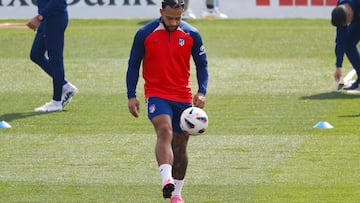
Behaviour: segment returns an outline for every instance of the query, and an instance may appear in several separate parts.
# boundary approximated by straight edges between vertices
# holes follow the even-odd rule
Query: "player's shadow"
[[[333,91],[335,92],[322,93],[308,96],[304,96],[300,98],[304,100],[310,99],[311,100],[320,100],[337,99],[353,99],[360,98],[360,93],[356,93],[350,94],[352,93],[338,92]],[[360,114],[354,114],[352,115],[340,115],[337,117],[348,118],[355,118],[360,117]]]
[[[24,112],[22,113],[11,113],[0,115],[0,120],[3,120],[9,122],[20,119],[36,116],[44,115],[47,113],[30,112]]]
[[[346,118],[356,118],[360,117],[360,114],[356,114],[354,115],[340,115],[337,117]]]
[[[330,92],[317,94],[306,96],[301,97],[301,99],[306,100],[320,100],[337,99],[353,99],[360,98],[360,93],[356,93],[350,94],[352,93],[338,92],[333,91],[335,92]]]

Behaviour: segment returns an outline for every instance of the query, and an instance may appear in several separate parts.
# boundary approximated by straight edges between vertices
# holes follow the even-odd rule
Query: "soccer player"
[[[31,60],[38,65],[52,78],[53,84],[53,96],[50,102],[47,103],[42,106],[35,109],[36,112],[51,112],[62,111],[65,106],[70,102],[73,95],[77,92],[77,88],[69,82],[65,80],[65,76],[63,56],[64,44],[64,36],[68,21],[67,5],[66,0],[37,0],[38,11],[38,15],[28,21],[26,25],[32,30],[37,31],[33,43],[30,54]],[[45,55],[46,51],[48,55]]]
[[[332,11],[332,17],[331,21],[333,25],[337,27],[336,32],[336,44],[335,48],[336,60],[336,70],[334,76],[336,81],[340,81],[342,73],[342,66],[344,54],[346,55],[356,72],[359,77],[360,71],[360,57],[357,45],[360,39],[360,2],[355,0],[339,0],[337,5]],[[358,76],[358,78],[351,86],[343,88],[346,90],[354,90],[359,88],[360,81]]]
[[[142,63],[142,76],[144,80],[144,90],[148,117],[154,127],[156,133],[157,139],[155,147],[155,154],[162,180],[162,192],[164,198],[170,198],[171,202],[183,202],[181,194],[188,162],[187,147],[189,135],[182,132],[180,128],[180,117],[183,110],[193,105],[202,109],[205,104],[205,95],[207,91],[208,79],[208,68],[207,57],[200,33],[193,27],[186,22],[181,20],[184,9],[184,0],[163,0],[160,10],[160,18],[151,21],[138,30],[135,35],[130,53],[126,78],[128,103],[129,112],[135,117],[139,117],[139,110],[140,104],[136,94],[136,89],[139,77],[140,67]],[[190,79],[190,60],[192,56],[196,67],[196,72],[198,88],[193,97]]]

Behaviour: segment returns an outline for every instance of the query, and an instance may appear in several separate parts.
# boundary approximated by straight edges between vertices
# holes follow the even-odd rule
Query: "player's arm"
[[[203,108],[205,104],[206,99],[205,98],[205,94],[207,93],[208,79],[208,70],[207,65],[205,66],[196,66],[196,71],[198,86],[198,90],[193,99],[193,102],[194,106],[201,108]]]
[[[205,96],[207,92],[208,80],[209,75],[208,72],[208,65],[205,47],[204,47],[200,34],[197,32],[193,32],[192,36],[194,40],[194,44],[192,50],[192,54],[193,58],[196,68],[196,73],[198,86],[198,90],[193,99],[193,102],[194,106],[198,107],[203,108],[205,104]]]
[[[140,104],[137,98],[136,97],[136,88],[139,76],[139,69],[133,67],[129,65],[126,76],[127,93],[128,101],[128,109],[131,114],[135,117],[137,118],[139,113],[140,108]]]
[[[40,24],[43,19],[44,18],[40,15],[38,15],[29,20],[26,24],[27,27],[35,31],[36,31]]]
[[[38,15],[29,20],[26,24],[27,26],[28,27],[33,30],[36,31],[40,24],[43,19],[47,17],[52,15],[59,10],[64,10],[66,7],[66,1],[62,0],[50,0],[46,5],[45,7],[40,9]],[[41,1],[40,3],[42,3]]]
[[[341,80],[342,72],[342,68],[341,67],[337,67],[334,74],[335,81],[340,82]]]
[[[335,47],[336,65],[336,69],[334,75],[335,81],[340,81],[342,73],[342,69],[341,71],[344,55],[345,54],[344,47],[345,39],[346,35],[346,31],[347,27],[338,27],[336,30],[336,38],[335,43],[336,43]]]
[[[127,96],[128,98],[128,107],[129,111],[134,117],[138,117],[138,114],[140,105],[138,100],[136,97],[136,89],[139,78],[139,74],[141,62],[144,54],[144,45],[142,37],[140,32],[137,32],[137,33],[134,38],[133,44],[130,52],[130,56],[128,62],[128,67],[126,75]]]

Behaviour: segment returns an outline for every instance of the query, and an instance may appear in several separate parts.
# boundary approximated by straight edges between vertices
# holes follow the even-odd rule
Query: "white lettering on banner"
[[[2,3],[5,1],[1,0],[0,1],[0,7],[14,7],[17,5],[21,6],[19,7],[25,6],[29,6],[30,4],[36,6],[36,0],[11,0],[11,1],[7,3]],[[116,0],[111,0],[107,1],[103,0],[84,0],[84,3],[87,5],[92,6],[97,5],[101,6],[106,4],[110,6],[116,6]],[[136,0],[131,4],[130,0],[123,0],[122,6],[137,5],[142,5],[140,0]],[[72,6],[77,4],[82,0],[72,0],[67,2],[69,6]],[[146,4],[149,5],[156,5],[156,3],[151,0],[145,0]],[[16,1],[19,1],[19,4],[16,3]]]
[[[106,1],[100,0],[96,0],[95,2],[90,0],[84,0],[84,3],[90,6],[99,5],[101,6],[107,4],[105,5],[111,6],[115,6],[117,5],[115,0],[109,0],[108,3]],[[133,4],[130,3],[130,0],[124,0],[122,4],[124,6],[136,5],[137,6],[142,5],[140,0],[135,0]],[[75,5],[81,1],[82,0],[74,0],[71,2],[67,4],[70,6]],[[146,5],[156,5],[156,3],[151,0],[146,0]]]
[[[231,18],[330,18],[331,11],[337,0],[220,0],[220,10]],[[70,18],[155,18],[160,16],[159,10],[161,4],[161,0],[67,0],[69,13]],[[0,18],[4,18],[8,19],[15,18],[29,18],[34,16],[37,11],[36,4],[36,0],[0,0]],[[200,18],[205,10],[205,0],[190,0],[190,7],[196,15]]]
[[[256,5],[259,6],[270,6],[272,2],[273,3],[276,3],[276,5],[283,6],[334,6],[336,5],[338,0],[278,0],[271,2],[271,0],[256,0]]]

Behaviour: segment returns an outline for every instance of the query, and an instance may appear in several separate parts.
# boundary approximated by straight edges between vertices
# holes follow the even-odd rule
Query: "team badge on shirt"
[[[178,42],[180,46],[184,46],[185,42],[185,39],[184,38],[180,38],[179,37]]]

